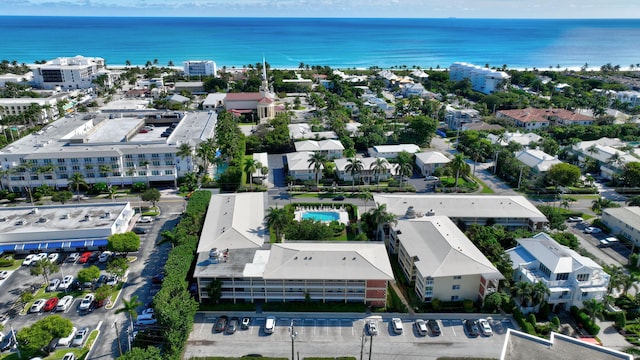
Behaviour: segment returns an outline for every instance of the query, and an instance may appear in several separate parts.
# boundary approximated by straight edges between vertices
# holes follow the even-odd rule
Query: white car
[[[116,276],[111,276],[109,277],[108,277],[105,283],[107,285],[112,286],[116,286],[119,280],[120,279]]]
[[[73,296],[69,295],[67,295],[60,299],[56,307],[56,311],[66,311],[73,302]]]
[[[568,218],[568,222],[582,222],[585,220],[581,217],[577,216],[572,216]]]
[[[149,308],[145,309],[140,313],[144,315],[145,314],[154,314],[154,309],[152,308]]]
[[[62,359],[63,360],[76,360],[75,354],[70,352],[68,353],[66,353]]]
[[[367,328],[369,335],[374,336],[378,335],[377,323],[373,320],[369,320],[367,323]]]
[[[480,329],[481,333],[485,336],[492,336],[493,333],[490,325],[486,319],[479,319],[478,322],[478,326]]]
[[[399,334],[400,334],[403,332],[403,328],[402,321],[400,318],[392,318],[392,325],[394,333]]]
[[[52,253],[48,255],[48,258],[51,263],[55,263],[57,262],[59,258],[59,254],[57,253]]]
[[[414,324],[415,324],[416,331],[421,335],[423,336],[427,335],[428,331],[427,326],[425,321],[421,319],[417,319]]]
[[[98,262],[102,263],[107,262],[112,255],[113,253],[110,251],[105,251],[101,253],[98,259]]]
[[[5,279],[9,276],[9,272],[7,271],[0,271],[0,280],[4,280]]]
[[[584,229],[584,233],[591,234],[595,234],[600,233],[603,231],[599,228],[595,227],[588,227]]]
[[[86,295],[85,295],[83,299],[81,301],[79,306],[79,310],[89,310],[93,301],[95,300],[95,295],[91,293]]]
[[[35,254],[28,254],[23,261],[22,265],[24,266],[28,266],[32,264],[37,255]]]
[[[74,277],[70,275],[66,275],[62,280],[62,281],[58,287],[59,289],[64,290],[68,289],[69,286],[73,283],[74,279]]]
[[[58,344],[60,346],[69,346],[77,331],[77,327],[73,327],[70,334],[68,336],[59,339]]]
[[[44,299],[37,299],[32,305],[29,310],[29,312],[33,313],[37,313],[41,311],[44,306],[46,302],[46,300]]]
[[[147,216],[142,216],[144,217],[139,218],[138,222],[141,223],[150,223],[154,220],[151,217]]]
[[[53,292],[57,290],[60,284],[60,279],[52,279],[47,287],[46,291],[51,292]]]
[[[35,265],[38,262],[44,260],[48,258],[48,255],[45,253],[39,253],[34,257],[32,262],[31,265]]]

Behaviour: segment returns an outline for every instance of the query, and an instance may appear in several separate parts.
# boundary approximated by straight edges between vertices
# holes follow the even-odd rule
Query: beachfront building
[[[473,90],[481,92],[485,94],[489,94],[494,92],[503,90],[511,77],[507,73],[500,71],[494,70],[463,62],[455,62],[450,66],[449,71],[450,81],[458,82],[464,79],[469,79]]]
[[[356,302],[377,306],[385,306],[388,282],[394,279],[390,263],[383,244],[379,243],[325,242],[308,242],[290,241],[270,245],[264,221],[266,197],[264,193],[235,194],[214,195],[211,200],[197,250],[197,263],[194,273],[200,300],[205,302],[209,297],[207,290],[214,280],[220,283],[222,300],[240,302],[280,302],[308,300],[322,302]]]
[[[385,204],[388,212],[395,215],[399,218],[409,218],[418,217],[429,214],[447,216],[457,223],[462,223],[466,225],[500,225],[511,230],[519,229],[542,230],[547,221],[546,217],[532,204],[524,196],[502,195],[431,195],[427,196],[416,194],[410,194],[398,195],[394,194],[382,195],[376,194],[373,201],[377,204]]]
[[[318,152],[324,156],[325,156],[327,160],[331,160],[339,158],[343,156],[344,147],[340,141],[336,139],[331,139],[329,140],[319,140],[321,141],[311,140],[299,141],[294,143],[297,152]]]
[[[448,128],[452,130],[463,130],[464,126],[473,123],[480,122],[481,120],[480,114],[478,110],[472,109],[463,109],[454,107],[450,105],[446,105],[445,112],[445,122]]]
[[[19,192],[45,184],[55,189],[67,188],[71,177],[76,173],[80,173],[88,184],[105,183],[109,185],[123,186],[141,182],[151,185],[163,185],[176,186],[177,178],[187,173],[196,171],[193,164],[177,156],[181,144],[188,143],[192,149],[215,134],[216,113],[195,112],[183,113],[148,111],[112,111],[89,117],[65,117],[41,129],[14,142],[0,150],[0,165],[7,173],[0,177],[0,183],[6,188]]]
[[[313,167],[309,163],[310,156],[314,153],[310,152],[296,152],[292,153],[289,153],[285,155],[286,163],[287,174],[291,179],[296,180],[304,181],[311,180],[315,180],[316,174]],[[320,172],[318,174],[318,178],[321,179],[323,175],[322,170],[325,166],[321,166]]]
[[[438,168],[445,166],[451,161],[450,159],[440,152],[436,151],[430,151],[428,152],[424,152],[416,153],[416,158],[415,163],[417,167],[419,172],[424,176],[428,176],[432,175],[434,171]]]
[[[554,165],[562,163],[558,158],[550,155],[540,150],[530,149],[526,149],[516,153],[516,159],[531,169],[534,173],[541,174],[547,172]]]
[[[135,215],[130,203],[109,202],[105,203],[50,205],[35,207],[31,206],[5,207],[0,208],[0,251],[7,253],[15,253],[22,254],[46,252],[101,250],[106,250],[108,237],[114,234],[130,231],[135,224]]]
[[[224,100],[224,108],[228,111],[237,116],[256,113],[258,122],[264,123],[271,119],[275,118],[276,112],[275,100],[276,96],[272,88],[270,88],[266,72],[266,67],[263,62],[262,82],[258,92],[250,92],[228,93]]]
[[[482,301],[484,297],[498,290],[499,281],[505,279],[502,275],[482,253],[447,216],[425,216],[409,220],[399,220],[396,225],[392,227],[390,232],[389,251],[398,255],[398,262],[405,276],[413,286],[418,298],[426,302],[431,302],[434,298],[443,301],[460,301],[465,300]]]
[[[209,60],[190,60],[183,62],[183,71],[186,76],[217,76],[217,69],[215,61]]]
[[[369,156],[374,157],[382,157],[388,159],[393,159],[397,157],[402,151],[406,152],[410,154],[414,154],[420,151],[420,147],[414,144],[401,144],[397,145],[378,145],[368,149]]]
[[[384,181],[389,179],[392,175],[393,165],[386,161],[381,163],[382,167],[381,169],[374,169],[377,160],[387,160],[383,158],[377,158],[367,157],[365,158],[357,158],[361,163],[363,168],[355,174],[357,181],[361,181],[365,184],[369,184],[378,181]],[[342,181],[349,182],[353,181],[353,175],[346,169],[349,163],[348,159],[341,158],[334,160],[336,167],[335,169],[337,177]]]
[[[616,174],[622,173],[625,165],[631,162],[638,162],[638,158],[629,152],[618,149],[626,146],[623,142],[616,138],[612,139],[608,138],[600,138],[602,139],[591,141],[584,141],[576,143],[573,147],[572,152],[577,155],[580,162],[585,163],[589,158],[598,163],[600,170],[600,176],[611,180]]]
[[[111,73],[106,69],[104,59],[96,57],[89,57],[77,56],[70,58],[62,57],[50,60],[43,64],[38,64],[30,65],[33,72],[35,86],[41,89],[46,89],[50,90],[55,89],[65,90],[78,89],[87,89],[96,87],[95,81],[99,76],[103,76],[104,82],[104,86],[108,88],[113,85],[113,81]]]
[[[521,145],[525,148],[527,148],[531,142],[538,143],[542,140],[542,137],[534,133],[530,132],[525,133],[515,132],[504,132],[502,135],[488,134],[487,138],[491,141],[492,144],[498,144],[503,147],[508,145],[509,143],[514,142]]]
[[[601,221],[610,229],[612,234],[620,236],[626,239],[636,246],[640,245],[640,207],[633,206],[631,207],[609,208],[603,209]]]
[[[583,302],[590,299],[603,300],[607,293],[610,276],[595,262],[591,259],[581,255],[567,247],[559,244],[550,236],[545,233],[539,233],[528,239],[517,239],[516,247],[505,251],[512,262],[514,282],[543,283],[549,290],[551,294],[545,294],[545,301],[552,307],[552,311],[562,310],[568,311],[571,306],[583,308]],[[537,309],[525,307],[519,304],[523,312],[535,311]]]

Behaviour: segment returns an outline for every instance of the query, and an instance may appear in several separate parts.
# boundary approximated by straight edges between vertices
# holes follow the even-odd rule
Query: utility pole
[[[370,339],[369,356],[369,360],[371,360],[372,356],[372,350],[373,338],[373,334],[370,335]]]
[[[521,181],[522,177],[523,166],[520,166],[520,172],[518,182],[518,190],[520,190]]]
[[[363,329],[361,339],[361,347],[360,356],[360,360],[363,360],[363,356],[365,340],[366,339],[365,330],[363,326]]]
[[[295,332],[294,327],[294,321],[292,320],[291,322],[289,332],[290,330],[291,344],[291,360],[295,360],[295,339],[297,335],[297,332]]]

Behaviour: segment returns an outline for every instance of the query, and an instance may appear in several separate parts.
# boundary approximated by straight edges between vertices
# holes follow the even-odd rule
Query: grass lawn
[[[9,271],[14,270],[16,270],[21,267],[23,260],[20,260],[14,259],[14,262],[12,266],[5,267],[1,267],[0,269],[3,270]]]
[[[479,178],[475,177],[474,178],[474,179],[477,183],[481,185],[482,187],[481,193],[484,194],[494,194],[495,192],[488,186],[482,181]]]

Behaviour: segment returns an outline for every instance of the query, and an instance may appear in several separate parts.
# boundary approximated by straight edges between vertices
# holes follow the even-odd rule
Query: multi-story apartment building
[[[63,90],[80,89],[96,88],[94,81],[99,75],[104,75],[104,85],[108,87],[112,85],[112,79],[109,71],[105,69],[105,63],[103,58],[91,57],[75,56],[77,57],[67,58],[62,57],[51,60],[43,64],[35,64],[30,66],[33,72],[35,86],[42,89],[59,89]]]
[[[0,98],[0,119],[8,115],[19,115],[29,111],[32,109],[33,103],[39,107],[38,122],[41,123],[46,123],[57,118],[59,115],[58,107],[57,106],[60,96],[53,96],[45,98]]]
[[[414,144],[400,144],[396,145],[378,145],[368,149],[369,156],[377,158],[378,157],[389,159],[393,159],[397,157],[401,152],[406,152],[410,154],[414,154],[420,151],[420,147]]]
[[[445,112],[445,122],[450,130],[463,130],[463,126],[473,123],[479,122],[483,119],[481,119],[479,111],[474,109],[464,109],[456,108],[447,104]]]
[[[192,60],[183,62],[183,70],[186,76],[215,76],[217,73],[217,67],[215,62],[211,60]]]
[[[393,172],[393,165],[383,158],[376,158],[369,157],[365,158],[358,158],[362,165],[362,169],[356,173],[357,180],[361,181],[366,184],[377,181],[384,181],[391,177]],[[345,157],[340,159],[335,159],[336,168],[335,168],[337,177],[341,180],[349,182],[353,180],[353,175],[347,169],[349,162]],[[381,164],[383,169],[375,169],[375,164],[378,159],[384,159],[385,161]]]
[[[436,151],[430,151],[426,152],[415,153],[416,157],[415,164],[417,166],[418,170],[423,176],[427,176],[432,175],[435,170],[440,167],[446,166],[451,160],[440,152]]]
[[[631,207],[609,208],[604,209],[602,215],[602,222],[610,229],[613,234],[622,236],[637,246],[640,245],[640,207],[632,206]]]
[[[437,299],[444,301],[455,301],[469,299],[474,301],[483,299],[487,295],[497,290],[499,281],[505,278],[449,218],[444,216],[428,216],[409,220],[400,220],[390,231],[390,251],[398,253],[398,262],[405,276],[414,285],[414,289],[419,298],[427,302]]]
[[[559,125],[592,125],[596,120],[592,117],[588,116],[564,109],[549,109],[527,108],[525,109],[503,110],[496,112],[496,117],[502,119],[507,119],[512,121],[516,127],[524,128],[528,130],[547,127],[552,124]]]
[[[325,156],[329,160],[340,158],[343,156],[344,147],[340,141],[332,139],[330,140],[319,140],[321,141],[309,140],[299,141],[294,143],[297,152],[318,152]]]
[[[545,301],[552,306],[554,311],[558,309],[567,311],[572,306],[582,307],[585,300],[592,299],[602,300],[606,296],[610,277],[599,265],[589,258],[581,255],[565,246],[559,244],[546,233],[539,233],[532,238],[526,239],[518,239],[516,247],[505,252],[511,258],[513,265],[515,282],[525,281],[531,283],[542,282],[549,290],[551,295],[545,295]]]
[[[192,157],[181,158],[176,155],[181,144],[188,143],[193,149],[201,142],[214,135],[216,114],[203,112],[189,113],[134,112],[130,113],[115,113],[81,117],[65,117],[45,127],[41,130],[20,139],[0,150],[0,165],[3,171],[0,180],[1,185],[18,192],[45,184],[55,188],[66,188],[73,173],[80,173],[88,184],[103,183],[122,186],[138,182],[173,185],[178,177],[197,169]]]
[[[489,94],[503,89],[510,78],[510,76],[505,72],[494,70],[463,62],[455,62],[450,66],[449,73],[450,79],[455,82],[465,79],[470,79],[473,90],[481,92],[485,94]]]
[[[393,280],[393,273],[383,243],[321,242],[301,242],[288,240],[284,243],[269,245],[266,228],[263,221],[266,196],[261,193],[246,193],[244,194],[214,195],[211,200],[197,251],[198,258],[194,276],[197,282],[200,299],[207,299],[209,295],[207,290],[213,281],[218,281],[221,287],[221,299],[236,302],[284,302],[288,301],[357,302],[378,306],[385,306],[388,282]]]

